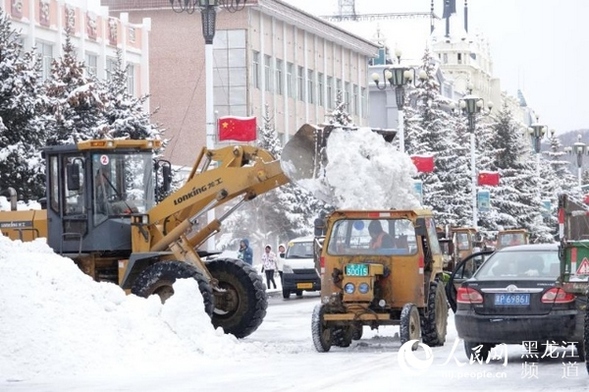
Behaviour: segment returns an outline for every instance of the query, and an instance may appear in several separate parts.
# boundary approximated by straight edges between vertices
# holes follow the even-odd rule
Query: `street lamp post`
[[[205,117],[206,145],[207,149],[212,149],[215,145],[215,128],[213,86],[213,42],[216,30],[216,16],[217,8],[220,7],[230,12],[234,12],[244,9],[247,0],[170,0],[172,10],[177,13],[184,13],[192,14],[199,8],[201,15],[202,31],[205,42],[205,98],[206,106]],[[215,219],[214,209],[207,212],[207,218],[209,223]],[[210,251],[215,247],[212,236],[207,242],[207,246]]]
[[[540,177],[540,163],[541,143],[542,139],[546,134],[547,130],[546,126],[539,123],[539,118],[540,117],[536,116],[536,122],[530,125],[528,131],[533,141],[533,147],[536,154],[536,175],[539,181]],[[540,194],[540,187],[538,187],[538,191]],[[552,130],[552,134],[554,134],[554,130]]]
[[[478,225],[477,188],[476,163],[475,127],[476,123],[476,115],[481,112],[484,106],[484,101],[483,99],[472,94],[472,86],[468,85],[468,94],[459,100],[460,106],[463,111],[468,117],[468,127],[470,135],[471,165],[471,171],[472,215],[473,224],[471,225],[476,229]],[[491,110],[493,106],[492,102],[487,102],[488,109]]]
[[[582,136],[578,134],[577,141],[573,145],[565,148],[565,151],[571,155],[576,155],[577,159],[578,177],[578,183],[579,187],[582,187],[582,175],[583,155],[587,153],[589,150],[587,145],[581,141]]]
[[[379,90],[385,90],[387,86],[386,83],[388,81],[390,87],[395,89],[395,95],[398,112],[398,137],[401,152],[405,152],[404,133],[404,114],[405,86],[413,82],[415,78],[415,70],[410,67],[405,67],[400,64],[401,58],[401,52],[398,48],[395,53],[398,61],[393,66],[384,68],[383,71],[383,76],[385,81],[381,86],[380,81],[380,76],[377,72],[372,74],[372,78]]]

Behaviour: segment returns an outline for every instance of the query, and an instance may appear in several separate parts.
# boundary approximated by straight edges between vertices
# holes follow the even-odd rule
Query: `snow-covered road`
[[[589,378],[583,364],[576,364],[569,351],[557,350],[558,358],[545,358],[536,362],[523,358],[524,350],[518,346],[507,346],[507,361],[505,351],[497,352],[498,359],[488,364],[468,363],[462,344],[457,338],[452,316],[449,321],[447,341],[443,347],[432,348],[433,363],[424,370],[401,366],[398,356],[400,345],[396,327],[387,327],[375,332],[365,329],[363,338],[346,349],[334,347],[329,353],[317,353],[312,345],[310,329],[311,312],[319,300],[318,294],[306,293],[304,297],[287,300],[277,297],[271,297],[266,319],[258,330],[238,344],[248,343],[257,349],[251,355],[234,358],[206,358],[197,363],[184,363],[175,370],[142,372],[136,370],[127,374],[123,368],[119,374],[88,377],[0,383],[0,391],[146,391],[241,391],[336,391],[344,387],[350,390],[366,390],[378,387],[393,391],[448,391],[467,390],[488,391],[506,390],[513,391],[537,391],[586,390],[589,386]],[[425,359],[425,352],[420,349],[415,353],[418,358]]]

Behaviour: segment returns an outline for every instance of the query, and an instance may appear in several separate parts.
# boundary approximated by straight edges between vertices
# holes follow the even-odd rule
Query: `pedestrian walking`
[[[285,245],[283,244],[279,244],[278,248],[277,261],[277,266],[278,272],[280,277],[281,285],[283,284],[283,273],[285,254]]]
[[[238,258],[251,266],[252,264],[253,266],[253,251],[251,247],[249,245],[249,240],[245,238],[240,241],[240,242],[238,254]]]
[[[265,251],[262,256],[262,263],[263,265],[262,270],[266,276],[267,288],[270,289],[272,284],[275,290],[277,287],[274,278],[274,274],[276,270],[277,266],[276,261],[276,255],[271,249],[271,245],[265,245]]]

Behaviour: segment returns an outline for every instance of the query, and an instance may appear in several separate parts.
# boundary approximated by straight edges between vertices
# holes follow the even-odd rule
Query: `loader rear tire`
[[[212,321],[215,328],[220,327],[228,334],[232,334],[238,338],[243,338],[254,332],[260,325],[265,317],[268,304],[265,288],[262,279],[253,267],[239,259],[216,259],[206,264],[209,271],[213,278],[217,280],[219,288],[224,289],[225,293],[215,293],[215,306],[212,317]]]
[[[422,339],[423,342],[431,347],[440,346],[444,345],[446,338],[447,330],[448,308],[447,298],[445,294],[444,286],[441,281],[435,281],[430,283],[426,312],[421,319]]]
[[[158,295],[163,303],[174,294],[173,285],[177,279],[188,278],[192,278],[196,280],[200,291],[203,297],[204,307],[205,312],[210,316],[213,314],[214,304],[214,299],[211,286],[205,276],[194,266],[185,262],[177,261],[165,261],[158,262],[148,267],[141,272],[133,284],[131,290],[132,294],[146,298],[153,294]]]

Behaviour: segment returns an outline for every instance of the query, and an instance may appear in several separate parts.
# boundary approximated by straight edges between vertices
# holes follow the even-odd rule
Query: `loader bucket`
[[[316,180],[323,178],[323,171],[328,161],[325,150],[327,145],[327,141],[332,131],[336,128],[352,131],[358,127],[348,127],[328,125],[322,127],[305,123],[297,132],[286,144],[282,150],[281,159],[281,167],[287,177],[296,184],[308,190],[314,191],[317,189],[309,189],[309,183],[305,180]],[[387,142],[391,142],[394,138],[396,132],[391,130],[381,129],[371,129],[383,136]]]

